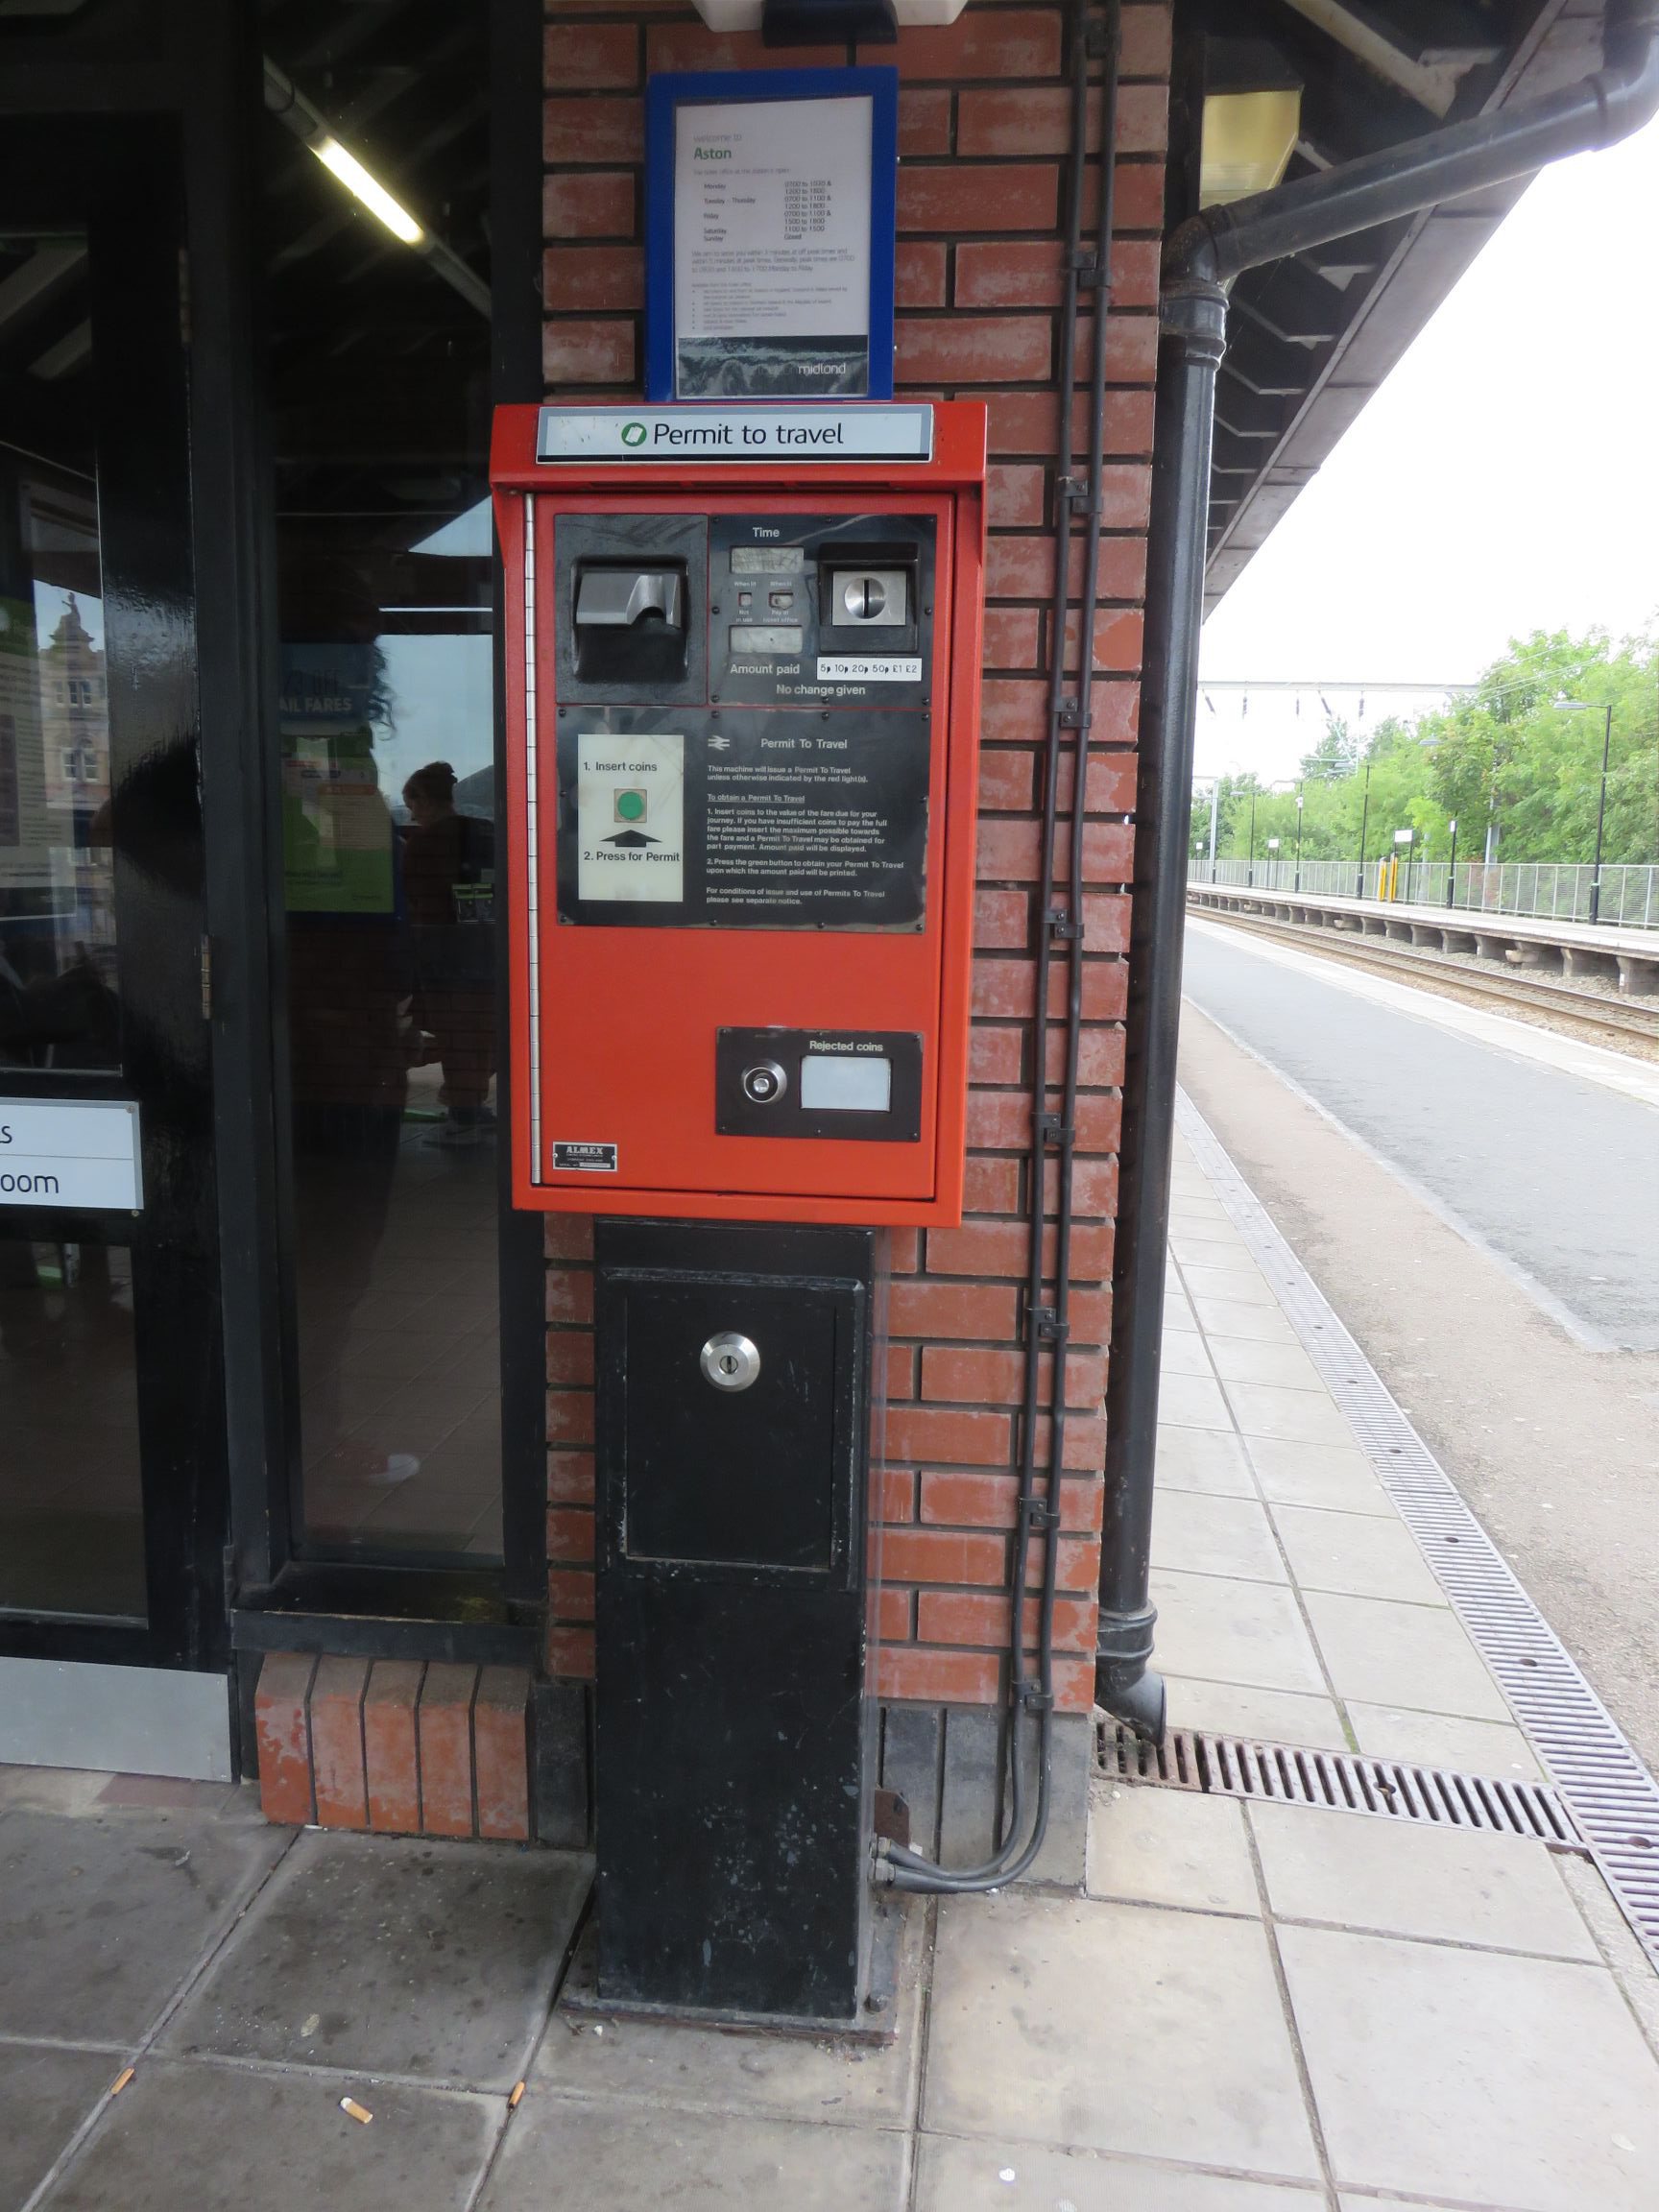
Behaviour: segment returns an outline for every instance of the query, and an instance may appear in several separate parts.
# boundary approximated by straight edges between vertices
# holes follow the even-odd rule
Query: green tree
[[[1254,797],[1256,858],[1262,861],[1275,835],[1283,859],[1294,853],[1299,791],[1303,859],[1358,859],[1362,820],[1368,863],[1393,853],[1396,831],[1409,829],[1414,858],[1445,859],[1455,819],[1459,858],[1478,859],[1488,847],[1502,859],[1585,863],[1593,859],[1607,708],[1612,709],[1603,847],[1605,862],[1659,862],[1659,625],[1616,644],[1603,631],[1537,633],[1512,643],[1471,691],[1449,707],[1407,721],[1393,717],[1360,739],[1334,716],[1302,762],[1296,789],[1271,790],[1251,774],[1224,779],[1219,797],[1217,853],[1230,858],[1247,857]],[[1208,852],[1208,793],[1194,814],[1194,852]]]

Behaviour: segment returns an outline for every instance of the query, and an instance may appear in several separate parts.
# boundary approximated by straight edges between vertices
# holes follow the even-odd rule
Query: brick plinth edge
[[[941,1709],[982,1714],[1004,1696],[1014,1591],[1028,1638],[1036,1625],[1028,1565],[1012,1558],[1030,1118],[1042,755],[1054,654],[1076,649],[1076,613],[1059,640],[1052,621],[1059,331],[1070,116],[1063,5],[974,0],[952,27],[905,30],[894,47],[769,51],[755,34],[715,35],[677,0],[563,0],[545,28],[543,372],[549,399],[637,399],[641,364],[643,86],[651,72],[895,63],[901,76],[897,349],[900,396],[988,400],[992,453],[967,1217],[960,1228],[891,1236],[883,1461],[873,1480],[873,1516],[880,1523],[879,1691],[886,1705],[932,1711],[917,1772],[936,1760]],[[1079,1716],[1090,1709],[1103,1493],[1105,1370],[1120,1121],[1139,693],[1157,341],[1157,290],[1168,108],[1170,8],[1159,1],[1123,8],[1102,495],[1104,525],[1084,859],[1086,972],[1056,1669],[1059,1708]],[[593,1667],[592,1245],[585,1220],[547,1219],[549,1671],[589,1677]],[[1089,446],[1085,394],[1067,394],[1078,454]],[[1048,1037],[1047,1076],[1058,1076],[1062,1036]],[[1089,205],[1101,131],[1094,96]],[[1063,1011],[1064,974],[1056,971],[1051,1012]],[[1085,311],[1078,362],[1090,355]]]
[[[273,1822],[351,1830],[518,1841],[530,1839],[529,1732],[530,1676],[524,1669],[276,1653],[263,1660],[254,1698],[262,1810]]]

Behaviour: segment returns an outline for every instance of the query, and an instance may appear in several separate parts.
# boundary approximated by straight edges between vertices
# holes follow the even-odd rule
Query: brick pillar
[[[874,1486],[882,1533],[879,1688],[896,1704],[983,1715],[1003,1696],[1015,1563],[1011,1560],[1029,1126],[1039,780],[1049,672],[1062,217],[1069,134],[1064,7],[974,0],[954,27],[903,31],[896,47],[768,51],[754,34],[716,36],[673,0],[634,7],[568,0],[546,37],[544,361],[549,398],[637,397],[642,355],[642,90],[647,72],[894,62],[901,72],[897,367],[901,396],[987,398],[992,455],[968,1215],[961,1229],[893,1234],[884,1462]],[[1157,340],[1156,299],[1167,109],[1169,7],[1125,7],[1118,131],[1100,609],[1093,641],[1096,681],[1085,852],[1087,960],[1058,1644],[1057,1700],[1080,1751],[1091,1701],[1104,1448],[1104,1387],[1122,1068],[1138,698]],[[584,1224],[549,1217],[550,1670],[579,1676],[591,1670],[591,1249]],[[1071,395],[1074,448],[1086,453],[1089,428],[1082,392]],[[1078,360],[1086,373],[1090,322],[1083,315]],[[1059,1035],[1048,1040],[1049,1073],[1059,1073]],[[949,1805],[926,1816],[937,1838]]]

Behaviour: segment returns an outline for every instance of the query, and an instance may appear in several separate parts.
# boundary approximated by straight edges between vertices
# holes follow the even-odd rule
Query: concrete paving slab
[[[107,2094],[121,2062],[110,2054],[0,2044],[0,2205],[21,2205],[38,2186],[78,2128]]]
[[[1153,1602],[1158,1607],[1157,1651],[1160,1667],[1182,1676],[1318,1695],[1327,1687],[1312,1644],[1293,1595],[1287,1588],[1220,1576],[1156,1571],[1151,1577]]]
[[[1597,1942],[1599,1954],[1612,1969],[1621,1989],[1655,2056],[1659,2059],[1659,1971],[1646,1955],[1599,1871],[1587,1862],[1564,1855],[1558,1863],[1561,1876]]]
[[[1340,1750],[1353,1748],[1336,1706],[1329,1696],[1293,1694],[1166,1674],[1170,1725],[1279,1743]]]
[[[1243,1302],[1229,1296],[1225,1290],[1214,1291],[1191,1285],[1191,1304],[1197,1322],[1209,1334],[1292,1344],[1297,1341],[1294,1331],[1279,1307],[1271,1299]]]
[[[1247,1455],[1267,1503],[1296,1504],[1372,1515],[1397,1521],[1397,1510],[1361,1454],[1350,1444],[1338,1447],[1252,1436],[1245,1443]]]
[[[1230,1799],[1153,1787],[1096,1784],[1091,1801],[1086,1887],[1091,1896],[1254,1916],[1260,1913],[1260,1899],[1239,1803]]]
[[[74,1815],[92,1812],[110,1778],[107,1773],[76,1769],[0,1765],[0,1815],[14,1809]]]
[[[1265,1508],[1254,1499],[1207,1496],[1193,1491],[1155,1490],[1150,1559],[1154,1567],[1280,1583],[1289,1578]]]
[[[1229,1382],[1223,1386],[1241,1433],[1342,1449],[1352,1448],[1353,1433],[1347,1422],[1327,1395],[1263,1383]]]
[[[916,2212],[1055,2212],[1055,2207],[1070,2207],[1070,2212],[1323,2212],[1324,2194],[1302,2187],[1252,2181],[1236,2176],[1178,2171],[1126,2158],[1046,2150],[1014,2141],[971,2141],[925,2134],[919,2145]]]
[[[1447,1609],[1308,1591],[1303,1601],[1338,1696],[1503,1722],[1511,1719],[1506,1701],[1456,1618]]]
[[[1214,1372],[1200,1334],[1166,1328],[1161,1344],[1161,1373],[1169,1375],[1193,1376],[1214,1380]]]
[[[1208,1348],[1216,1373],[1226,1381],[1262,1383],[1301,1390],[1325,1393],[1327,1388],[1308,1354],[1297,1345],[1214,1334],[1208,1339]]]
[[[1230,1432],[1187,1429],[1171,1425],[1158,1427],[1156,1444],[1156,1483],[1159,1490],[1201,1491],[1207,1494],[1254,1499],[1258,1494],[1248,1459],[1238,1439]]]
[[[588,1891],[591,1863],[577,1854],[307,1831],[204,1984],[169,2027],[164,2047],[179,2056],[200,2052],[445,2080],[481,2088],[510,2088],[523,2071]]]
[[[1397,1519],[1278,1503],[1271,1513],[1296,1582],[1305,1589],[1389,1599],[1442,1607],[1449,1602],[1410,1531]]]
[[[147,2032],[173,1988],[289,1846],[287,1831],[222,1822],[210,1815],[164,1811],[62,1815],[12,1811],[0,1821],[0,2032],[124,2047]]]
[[[1398,2200],[1371,2195],[1359,2195],[1344,2191],[1339,2193],[1336,2200],[1340,2212],[1400,2212]],[[1412,2199],[1408,2212],[1469,2212],[1466,2206],[1450,2205],[1442,2201],[1433,2202],[1421,2199]],[[1489,2207],[1483,2203],[1479,2212],[1517,2212],[1515,2207]]]
[[[1652,2212],[1659,2159],[1659,2069],[1606,1969],[1367,1936],[1281,1926],[1278,1940],[1335,2179],[1347,2189],[1378,2189],[1542,2212]]]
[[[636,2104],[566,2100],[533,2088],[515,2116],[477,2212],[551,2212],[555,2204],[597,2212],[900,2212],[906,2194],[906,2138],[900,2132],[821,2126],[771,2118],[665,2110],[644,2127]]]
[[[1249,1275],[1207,1267],[1183,1267],[1182,1273],[1188,1293],[1199,1309],[1208,1300],[1279,1311],[1274,1292],[1259,1272]]]
[[[1198,1332],[1198,1318],[1193,1309],[1177,1283],[1166,1285],[1163,1317],[1164,1326],[1171,1330],[1193,1334]]]
[[[373,2116],[367,2127],[340,2110],[341,2081],[189,2064],[146,2063],[43,2202],[58,2212],[180,2212],[180,2207],[234,2208],[234,2212],[296,2212],[299,2207],[327,2207],[333,2212],[461,2212],[482,2171],[503,2112],[499,2099],[429,2092],[360,2080],[350,2091]]]
[[[1280,1919],[1321,1921],[1356,1929],[1599,1963],[1599,1954],[1545,1845],[1525,1839],[1436,1828],[1298,1806],[1255,1803],[1248,1809],[1273,1912]]]
[[[1008,1895],[941,1901],[923,2124],[940,2133],[1136,2153],[1286,2178],[1315,2178],[1318,2168],[1264,1934],[1258,1923],[1134,1905]],[[1133,2022],[1134,2062],[1125,2062],[1124,2024]]]
[[[1260,1279],[1260,1270],[1241,1239],[1231,1230],[1186,1227],[1172,1223],[1169,1238],[1170,1248],[1183,1271],[1194,1266],[1229,1273],[1247,1274],[1253,1278]]]
[[[1360,1750],[1372,1756],[1506,1779],[1544,1781],[1544,1771],[1524,1734],[1516,1726],[1372,1705],[1349,1699],[1346,1708]]]
[[[1165,1373],[1160,1382],[1158,1419],[1162,1426],[1198,1428],[1231,1433],[1234,1425],[1219,1384],[1214,1380]]]
[[[884,2046],[827,2038],[740,2033],[710,2028],[608,2017],[599,2023],[568,2008],[567,2000],[589,1995],[593,1985],[593,1946],[585,1939],[535,2063],[531,2083],[562,2095],[637,2101],[659,2106],[788,2118],[819,2123],[906,2128],[914,2123],[919,2080],[926,1914],[921,1899],[909,1902],[901,1945],[896,2039]]]

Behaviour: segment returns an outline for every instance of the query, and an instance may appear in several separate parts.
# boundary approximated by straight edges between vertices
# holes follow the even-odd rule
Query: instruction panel
[[[684,734],[678,733],[629,736],[597,732],[579,737],[576,774],[577,891],[583,902],[682,902],[685,878]]]
[[[561,786],[575,802],[564,809],[560,847],[560,914],[565,921],[639,926],[895,930],[921,929],[925,921],[929,721],[926,712],[902,710],[865,718],[739,711],[681,717],[690,727],[673,735],[617,730],[636,718],[613,711],[608,730],[561,735]]]

